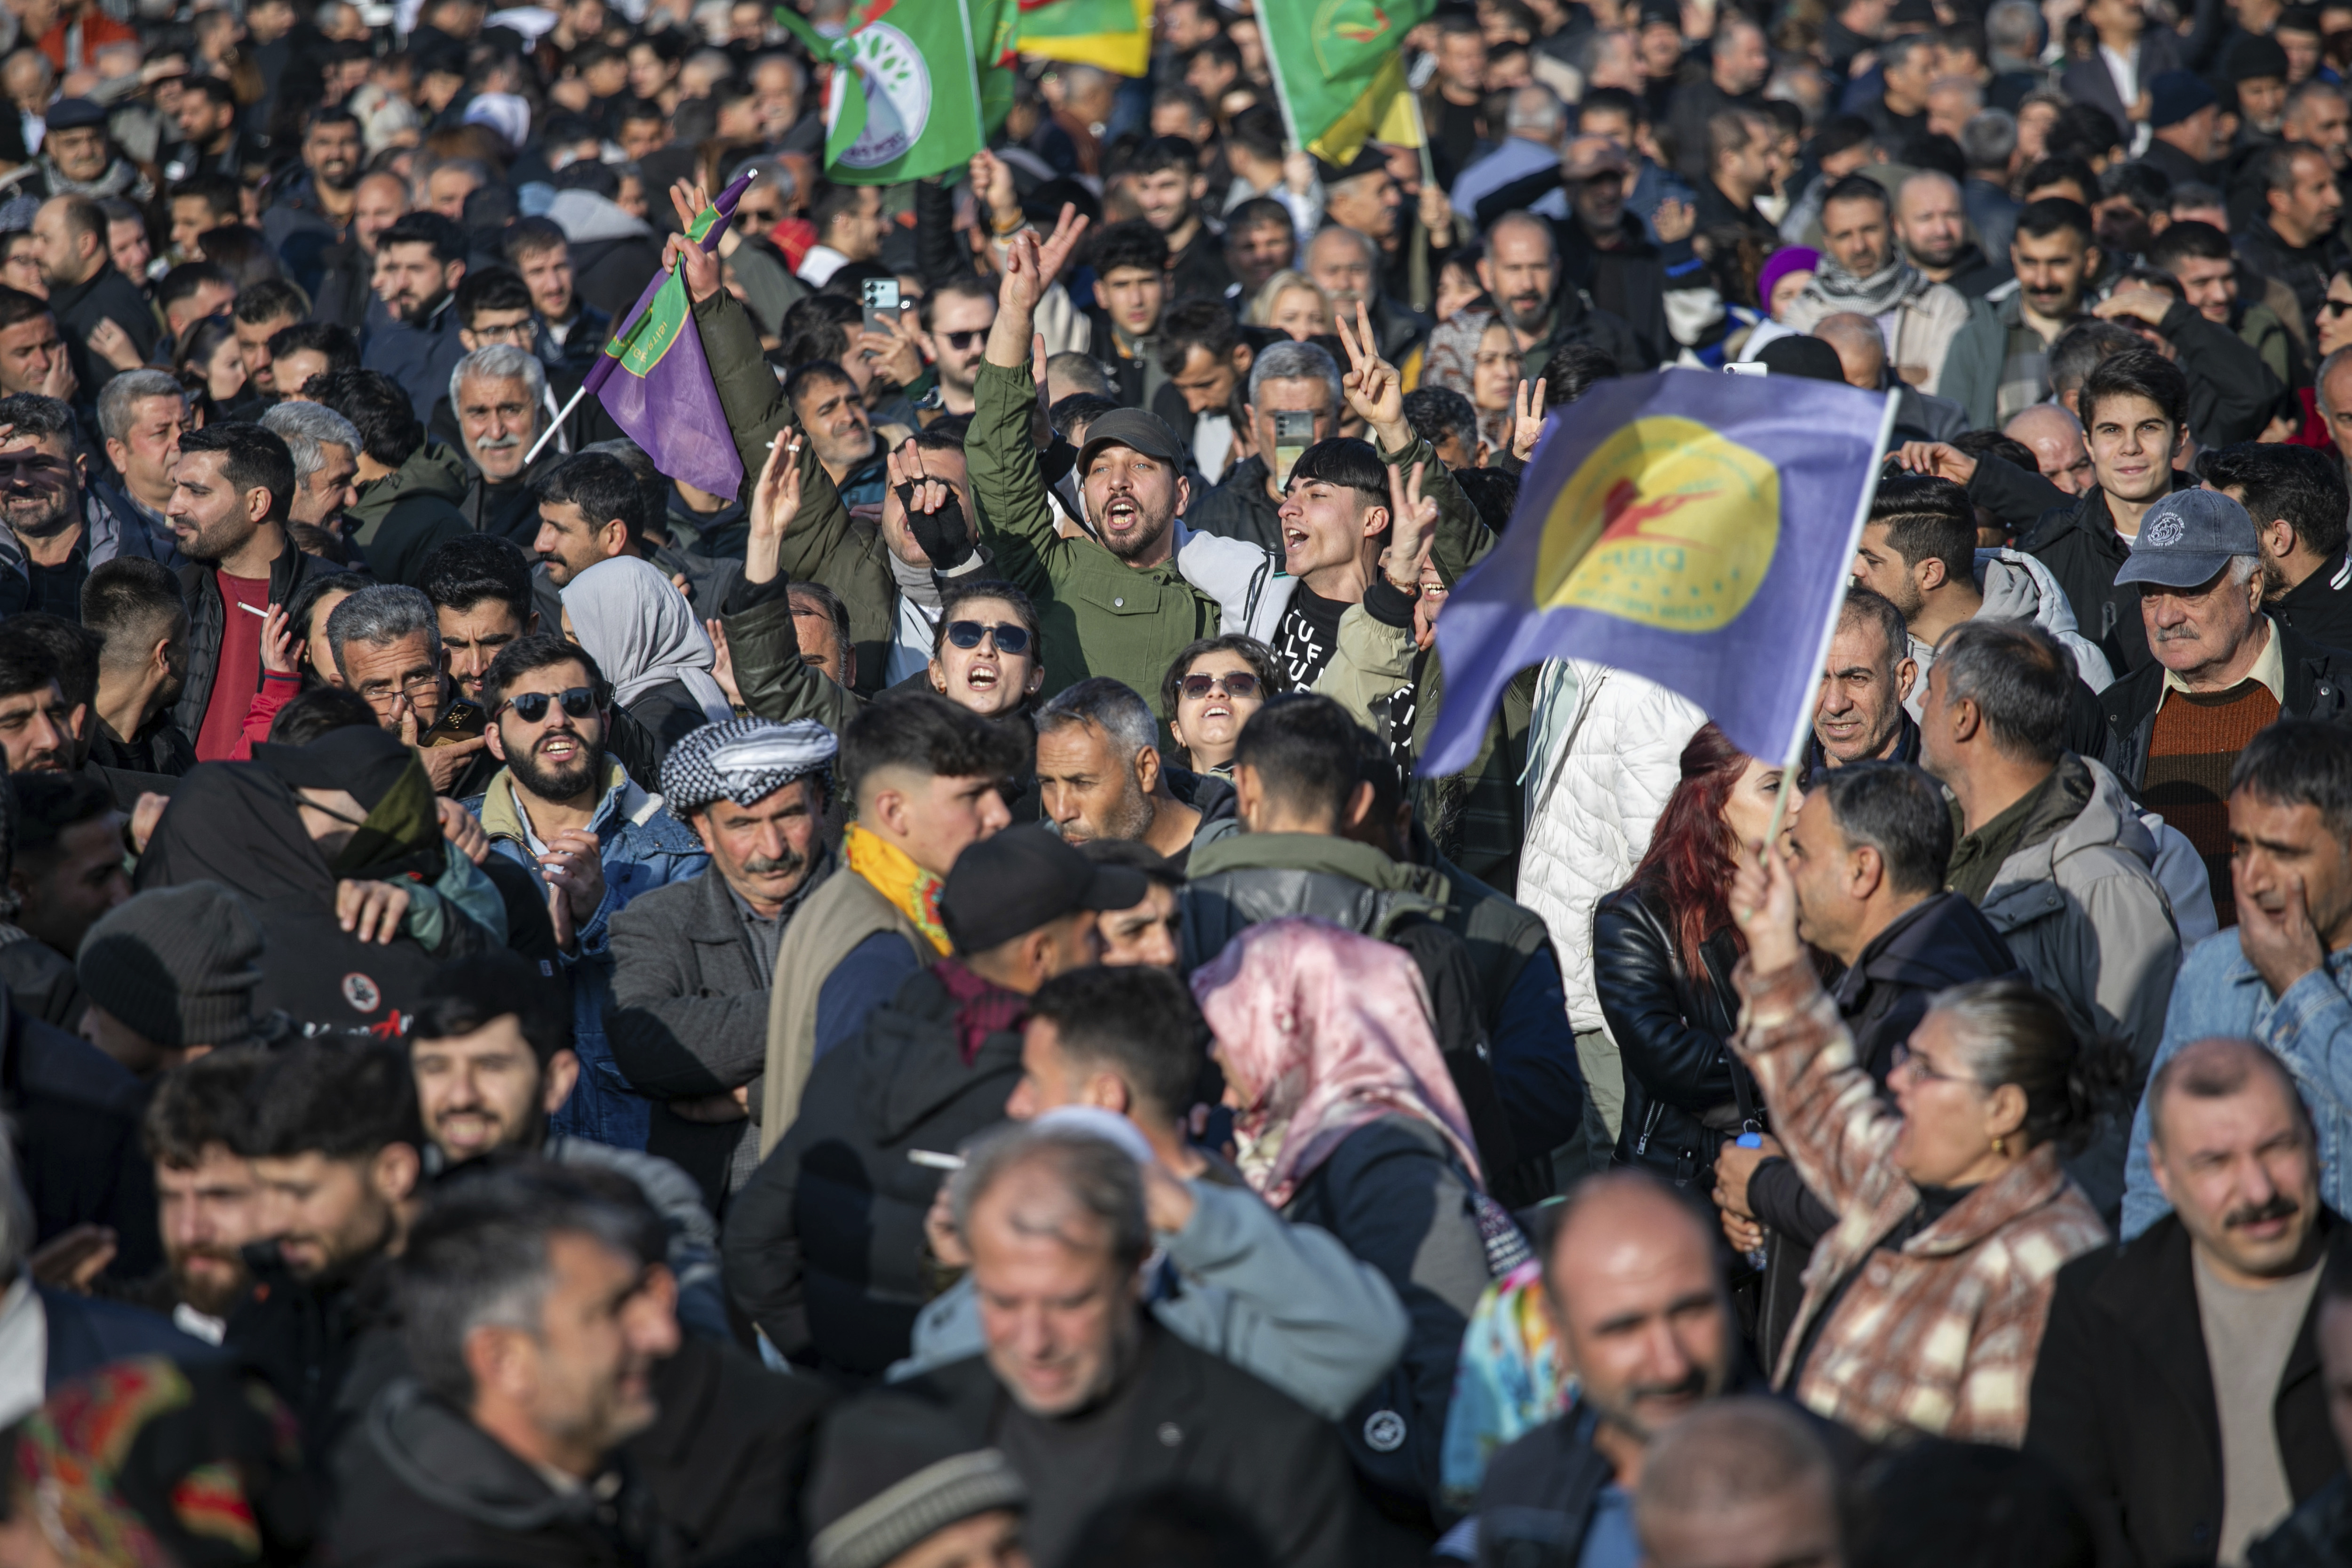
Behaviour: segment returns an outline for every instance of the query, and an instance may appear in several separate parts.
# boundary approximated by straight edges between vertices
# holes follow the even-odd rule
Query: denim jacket
[[[2243,952],[2235,930],[2224,930],[2199,943],[2186,959],[2173,988],[2162,1039],[2150,1075],[2185,1044],[2210,1037],[2248,1038],[2262,1044],[2282,1059],[2298,1085],[2317,1130],[2322,1202],[2342,1214],[2352,1200],[2352,1171],[2344,1159],[2352,1137],[2352,949],[2330,952],[2325,964],[2275,999]],[[2132,1126],[2121,1232],[2129,1240],[2171,1210],[2156,1185],[2147,1152],[2150,1121],[2144,1096]]]
[[[638,894],[698,875],[708,864],[708,853],[690,829],[663,810],[661,800],[635,784],[617,762],[607,761],[608,785],[590,825],[600,843],[606,893],[596,910],[578,927],[576,951],[563,959],[572,979],[575,1048],[583,1067],[578,1085],[551,1122],[551,1135],[577,1137],[625,1149],[644,1150],[650,1128],[650,1102],[631,1086],[612,1058],[603,1021],[611,993],[610,918]],[[495,850],[540,877],[540,868],[530,848],[521,808],[514,798],[511,770],[500,769],[483,795],[463,803],[480,819]]]

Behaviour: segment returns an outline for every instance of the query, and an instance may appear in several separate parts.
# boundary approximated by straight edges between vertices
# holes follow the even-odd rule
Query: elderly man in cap
[[[119,153],[110,141],[106,107],[88,98],[63,98],[49,105],[43,116],[47,128],[38,151],[38,177],[26,190],[49,196],[79,195],[95,200],[116,196],[144,203],[155,193],[152,184],[137,167]]]
[[[673,1159],[697,1176],[714,1212],[756,1169],[758,1144],[748,1120],[750,1098],[764,1067],[773,967],[784,930],[836,859],[822,820],[832,800],[831,767],[839,747],[834,733],[814,721],[745,718],[689,731],[667,754],[660,779],[665,804],[694,831],[711,856],[701,875],[647,892],[613,918],[614,1007],[606,1025],[614,1060],[635,1086],[655,1102],[647,1151]]]
[[[907,976],[856,1037],[818,1058],[799,1100],[799,1115],[738,1197],[723,1238],[729,1289],[787,1359],[868,1380],[908,1354],[917,1314],[934,1293],[924,1226],[940,1176],[963,1142],[1003,1121],[1023,1067],[1022,1024],[1032,994],[1055,975],[1100,962],[1099,913],[1134,908],[1149,892],[1142,872],[1094,861],[1042,827],[1026,824],[971,843],[957,858],[934,902],[953,951]]]
[[[1139,691],[1154,692],[1172,659],[1192,641],[1218,635],[1223,618],[1216,598],[1188,583],[1175,558],[1183,535],[1178,522],[1191,498],[1184,447],[1166,423],[1144,410],[1118,408],[1092,422],[1076,468],[1091,536],[1061,537],[1030,433],[1038,392],[1032,372],[1032,328],[1041,298],[1086,231],[1086,221],[1066,214],[1047,240],[1027,230],[1013,238],[996,317],[975,382],[976,409],[964,448],[982,535],[1001,571],[1043,608],[1051,601],[1069,616],[1069,636],[1057,632],[1045,645],[1045,696],[1089,676],[1108,676]]]
[[[2264,582],[2260,534],[2242,505],[2221,492],[2199,489],[2175,491],[2150,507],[2116,583],[2139,585],[2142,621],[2154,660],[2108,687],[2098,698],[2109,722],[2105,763],[2145,804],[2186,835],[2207,865],[2217,914],[2224,927],[2235,923],[2227,794],[2231,765],[2254,732],[2281,719],[2352,720],[2352,653],[2319,646],[2262,612]]]

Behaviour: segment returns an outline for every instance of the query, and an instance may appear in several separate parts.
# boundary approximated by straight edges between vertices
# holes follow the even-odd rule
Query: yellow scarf
[[[943,886],[943,879],[922,869],[900,849],[854,822],[845,831],[843,845],[847,868],[863,878],[921,931],[941,955],[949,952],[951,945],[938,915],[938,900]]]

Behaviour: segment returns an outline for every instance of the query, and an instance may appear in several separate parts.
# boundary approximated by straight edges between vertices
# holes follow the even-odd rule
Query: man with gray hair
[[[1138,840],[1181,868],[1202,819],[1201,812],[1179,801],[1171,792],[1159,745],[1159,723],[1147,701],[1131,689],[1108,677],[1091,677],[1065,689],[1037,710],[1035,767],[1044,824],[1066,842],[1081,846],[1094,839]]]
[[[976,1146],[949,1188],[956,1237],[970,1256],[987,1350],[908,1383],[899,1391],[933,1405],[976,1447],[988,1441],[1003,1451],[1031,1489],[1028,1541],[1039,1563],[1067,1561],[1086,1516],[1112,1488],[1142,1489],[1181,1482],[1215,1495],[1255,1524],[1274,1561],[1298,1568],[1334,1568],[1358,1560],[1359,1500],[1347,1460],[1331,1426],[1251,1375],[1169,1333],[1141,1307],[1139,1273],[1152,1245],[1137,1156],[1101,1131],[1051,1124],[1007,1129]]]
[[[1511,90],[1507,102],[1505,139],[1489,153],[1465,166],[1451,186],[1451,202],[1460,219],[1474,220],[1481,198],[1537,174],[1557,169],[1567,124],[1567,112],[1557,95],[1548,87],[1532,84]],[[1559,220],[1569,216],[1565,199],[1556,189],[1528,207],[1540,216]]]
[[[165,515],[173,487],[171,470],[178,457],[180,437],[188,426],[189,411],[186,393],[174,377],[162,370],[140,369],[115,375],[98,395],[97,416],[105,455],[116,476],[89,475],[87,487],[99,502],[121,517],[140,519],[161,549],[156,558],[182,565]]]
[[[0,400],[0,616],[22,611],[47,612],[78,623],[81,588],[91,568],[121,555],[169,558],[142,520],[88,503],[82,481],[85,462],[68,405],[37,394],[19,394]]]
[[[289,512],[289,523],[313,527],[342,539],[343,510],[356,501],[356,482],[362,439],[356,427],[341,415],[320,404],[290,400],[276,405],[263,416],[260,424],[284,439],[295,463],[296,487]]]
[[[364,588],[338,603],[327,619],[324,634],[342,685],[369,703],[381,727],[414,748],[431,729],[449,699],[437,613],[423,591],[395,583]],[[418,752],[436,793],[447,792],[488,742],[480,736],[422,748]]]
[[[1979,905],[2022,969],[2058,1002],[2079,1036],[2125,1040],[2141,1074],[2153,1063],[2182,949],[2169,900],[2156,875],[2158,846],[2114,773],[2065,749],[2068,713],[2076,683],[2074,660],[2053,636],[2028,620],[1964,620],[1942,635],[1928,677],[1920,719],[1922,766],[1948,788],[1960,812],[1960,828],[1947,872],[1949,888]],[[2101,1212],[2112,1212],[2122,1197],[2125,1147],[2122,1122],[2112,1121],[2068,1167]]]
[[[522,534],[537,532],[538,521],[532,479],[567,455],[568,445],[560,435],[541,456],[536,471],[527,467],[526,458],[549,422],[547,375],[537,354],[509,343],[493,342],[470,352],[452,369],[448,398],[459,428],[464,455],[476,473],[458,508],[474,529],[522,542]]]
[[[1787,1568],[1839,1568],[1843,1562],[1837,1472],[1826,1447],[1795,1407],[1780,1400],[1748,1395],[1705,1403],[1661,1433],[1648,1448],[1634,1501],[1633,1519],[1647,1568],[1715,1568],[1728,1563],[1773,1563]]]
[[[1278,514],[1288,473],[1285,454],[1292,460],[1306,448],[1336,435],[1344,406],[1340,369],[1330,354],[1317,343],[1286,342],[1275,344],[1255,358],[1251,367],[1244,412],[1255,455],[1235,466],[1223,480],[1195,499],[1183,519],[1187,527],[1277,552],[1284,548]],[[1277,416],[1301,413],[1312,418],[1311,433],[1306,440],[1282,440]]]

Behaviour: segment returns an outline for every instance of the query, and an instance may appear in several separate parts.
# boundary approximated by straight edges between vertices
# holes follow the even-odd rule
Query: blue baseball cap
[[[2145,515],[2130,555],[2116,574],[2117,585],[2139,582],[2171,588],[2198,587],[2214,579],[2235,556],[2261,556],[2259,531],[2242,505],[2223,493],[2200,488],[2175,491],[2158,500]]]

